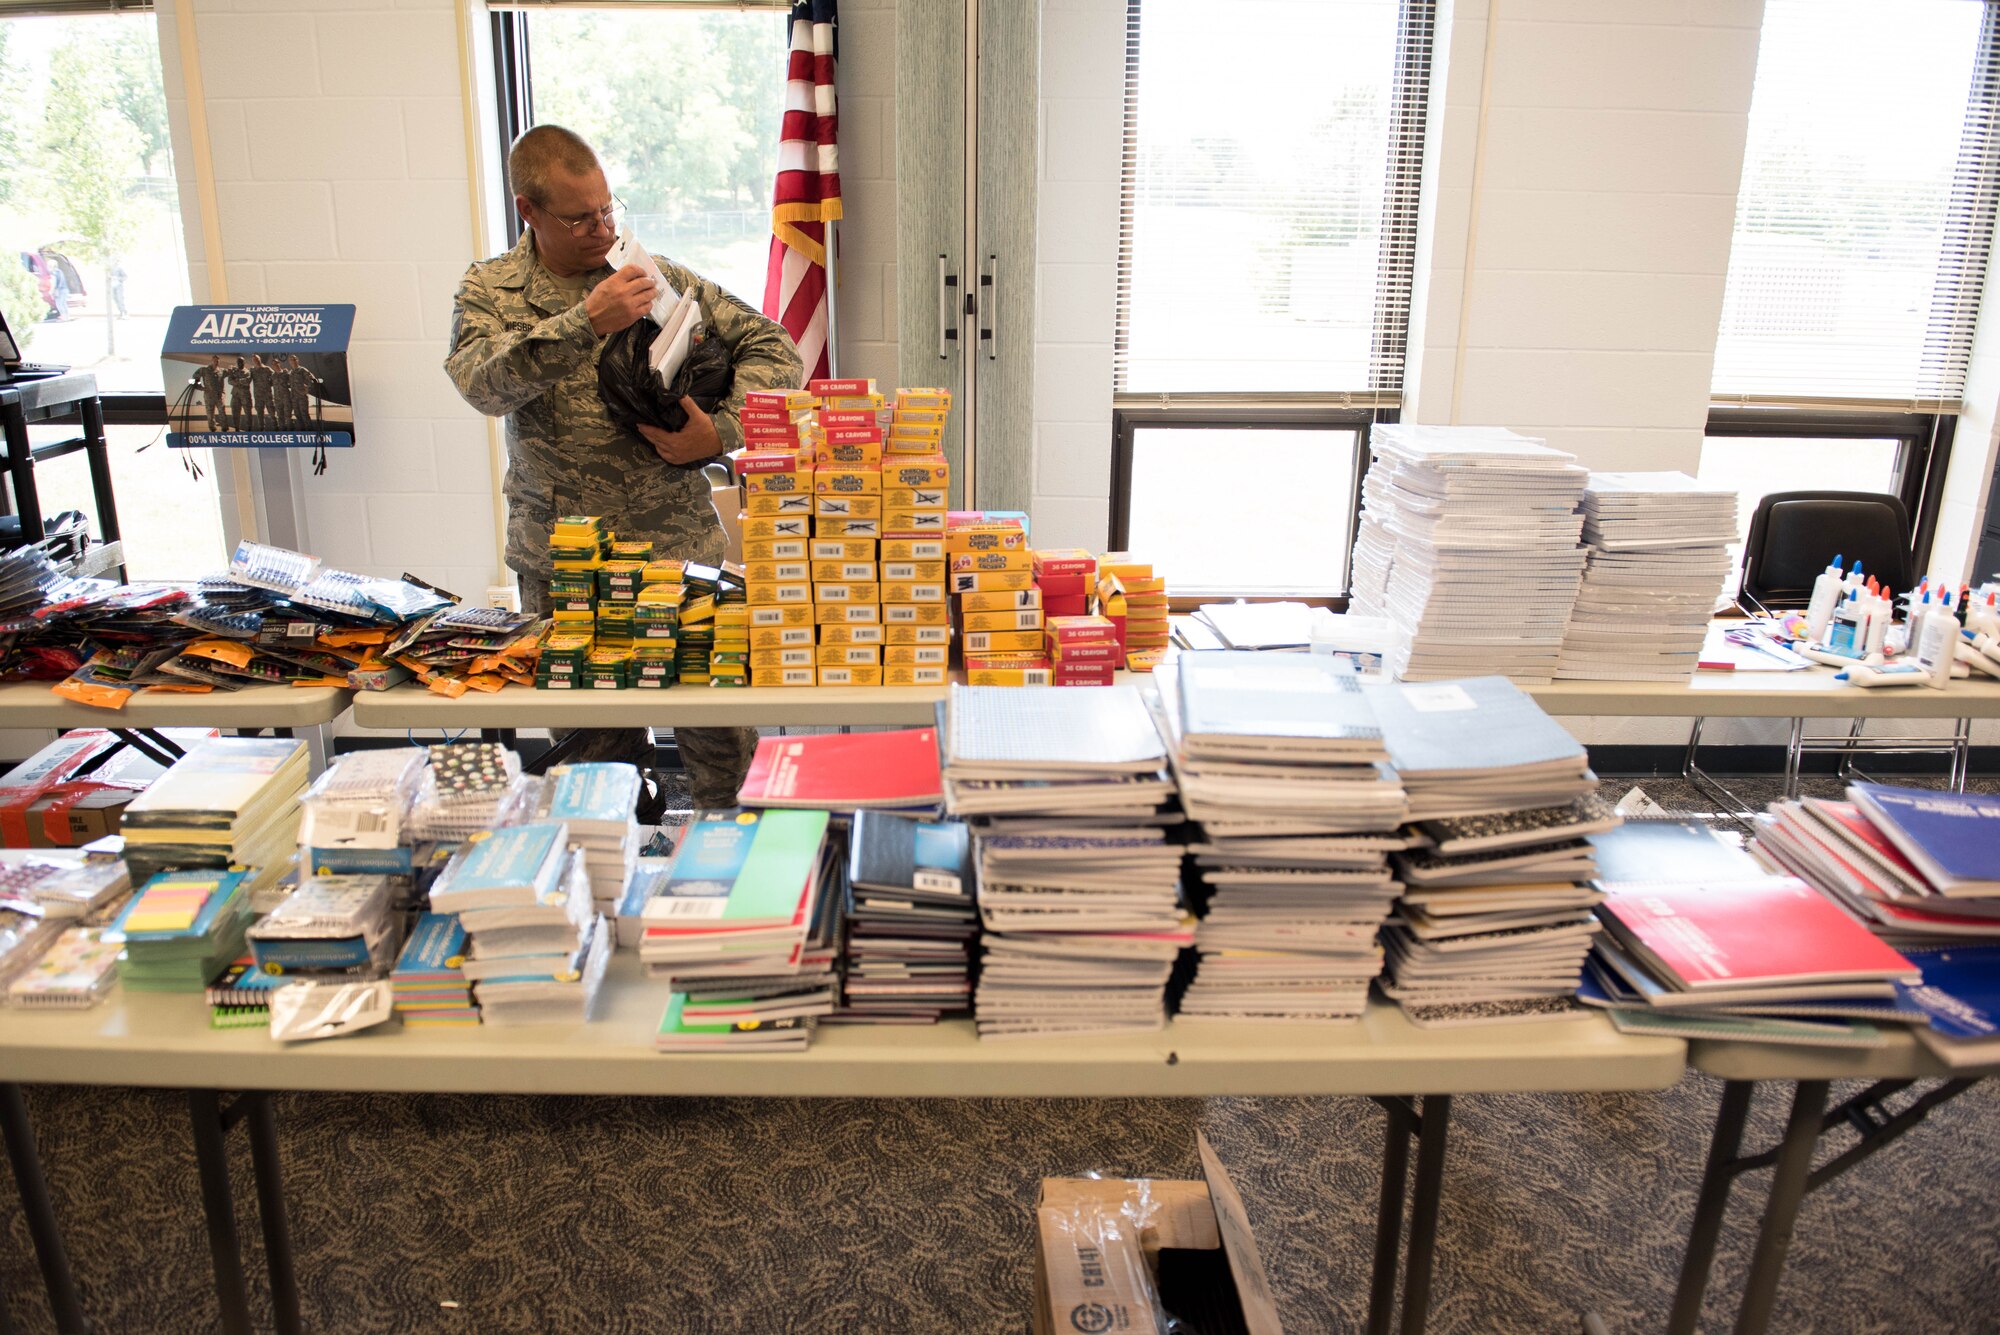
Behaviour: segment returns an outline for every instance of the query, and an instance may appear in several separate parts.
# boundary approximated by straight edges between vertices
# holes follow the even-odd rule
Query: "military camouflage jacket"
[[[725,547],[701,467],[668,465],[644,440],[612,422],[598,394],[596,363],[604,341],[595,334],[581,301],[571,302],[538,260],[528,231],[510,252],[469,268],[456,293],[451,348],[444,366],[463,398],[483,414],[506,417],[509,463],[504,488],[509,510],[506,561],[526,579],[545,581],[552,572],[546,552],[550,526],[559,514],[602,514],[622,539],[652,539],[661,555],[717,564]],[[786,331],[713,283],[657,256],[664,277],[679,291],[697,288],[706,321],[731,350],[735,376],[731,398],[711,415],[725,452],[742,444],[739,414],[747,390],[801,387],[804,369],[793,342]],[[592,286],[612,273],[607,266],[587,276]]]

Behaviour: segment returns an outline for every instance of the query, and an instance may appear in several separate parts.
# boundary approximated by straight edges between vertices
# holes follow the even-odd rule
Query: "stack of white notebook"
[[[1329,656],[1210,651],[1186,653],[1155,672],[1187,815],[1201,824],[1204,841],[1194,845],[1202,917],[1195,937],[1200,960],[1177,1012],[1184,1019],[1327,1022],[1359,1019],[1383,959],[1376,935],[1399,890],[1386,856],[1412,841],[1398,832],[1406,806],[1370,704],[1350,666]]]
[[[624,763],[584,763],[556,766],[549,772],[547,790],[549,809],[544,818],[567,824],[572,842],[582,849],[597,911],[613,919],[638,857],[641,833],[635,815],[641,782],[637,767]]]
[[[1490,672],[1533,684],[1552,680],[1584,561],[1577,541],[1583,519],[1576,510],[1587,474],[1570,455],[1501,428],[1384,425],[1371,432],[1373,460],[1364,484],[1364,506],[1353,556],[1351,612],[1390,619],[1403,637],[1389,660],[1391,676],[1420,681]]]
[[[1555,674],[1564,679],[1625,680],[1687,680],[1698,663],[1708,622],[1731,567],[1730,545],[1737,541],[1737,494],[1731,489],[1703,484],[1683,473],[1591,473],[1583,499],[1587,563]]]
[[[1406,793],[1409,818],[1416,820],[1495,813],[1561,804],[1595,792],[1596,784],[1585,749],[1529,696],[1501,677],[1482,677],[1427,683],[1370,682],[1362,685],[1384,735],[1391,763]]]
[[[487,1023],[577,1022],[587,1019],[615,941],[595,909],[581,851],[569,846],[567,827],[558,822],[540,822],[493,831],[461,848],[430,890],[433,911],[457,914],[471,942],[463,969]]]
[[[943,772],[948,808],[974,826],[985,965],[975,994],[975,1016],[981,1037],[1011,1037],[1158,1028],[1165,1023],[1164,992],[1176,955],[1193,937],[1193,921],[1180,904],[1181,847],[1166,838],[1166,827],[1178,821],[1167,752],[1148,709],[1133,687],[1028,690],[954,686],[949,700]]]

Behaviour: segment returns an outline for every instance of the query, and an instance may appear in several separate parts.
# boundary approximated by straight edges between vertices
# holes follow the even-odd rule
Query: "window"
[[[94,374],[107,412],[115,491],[128,571],[133,578],[195,577],[222,565],[225,546],[209,452],[192,452],[204,475],[197,480],[165,446],[160,345],[171,307],[189,301],[186,259],[169,138],[154,14],[129,10],[99,14],[0,17],[0,161],[0,307],[31,361],[69,365]],[[37,469],[44,515],[74,508],[96,516],[81,454]],[[52,426],[33,431],[36,442],[73,438],[76,427]]]
[[[1959,409],[1991,242],[2000,148],[1992,123],[2000,82],[1992,7],[1963,0],[1767,0],[1713,381],[1715,406],[1701,470],[1745,478],[1746,490],[1863,489],[1900,493],[1911,510],[1919,567],[1927,564],[1936,497],[1927,479],[1943,475],[1952,417]]]
[[[1125,135],[1114,357],[1116,454],[1112,538],[1161,565],[1176,592],[1202,577],[1218,592],[1343,592],[1369,421],[1393,420],[1402,387],[1434,5],[1422,0],[1239,0],[1223,24],[1202,0],[1128,0]],[[1282,476],[1324,503],[1309,508],[1267,504],[1271,480]],[[1246,504],[1215,503],[1219,480],[1240,477]]]
[[[770,197],[778,166],[778,135],[783,109],[783,61],[788,42],[787,8],[750,7],[617,10],[537,7],[532,13],[496,13],[496,52],[502,75],[503,136],[538,123],[558,123],[582,135],[599,153],[614,193],[628,204],[629,225],[643,242],[757,307],[763,296],[771,233]]]

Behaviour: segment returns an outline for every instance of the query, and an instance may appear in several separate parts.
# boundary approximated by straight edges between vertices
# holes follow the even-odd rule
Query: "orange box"
[[[809,492],[785,493],[754,492],[745,495],[743,512],[751,516],[764,517],[787,515],[810,515],[813,507],[813,498]]]
[[[811,614],[817,624],[881,624],[883,620],[881,605],[874,603],[846,603],[830,602],[814,604]]]
[[[801,539],[789,539],[781,540],[763,539],[744,542],[744,557],[746,562],[808,560],[808,541]]]
[[[1033,587],[1016,590],[984,591],[968,591],[959,593],[959,605],[962,611],[970,613],[991,612],[1037,608],[1041,607],[1041,594],[1039,589]]]
[[[943,537],[926,538],[903,538],[882,540],[880,558],[884,562],[895,561],[943,561],[946,556]]]
[[[850,644],[855,645],[878,645],[884,643],[887,628],[879,624],[828,624],[818,628],[820,645]]]
[[[951,627],[947,625],[927,625],[900,624],[883,627],[888,645],[949,644],[951,639]]]
[[[840,666],[822,666],[817,669],[817,684],[825,686],[879,687],[882,683],[882,669],[878,667]]]

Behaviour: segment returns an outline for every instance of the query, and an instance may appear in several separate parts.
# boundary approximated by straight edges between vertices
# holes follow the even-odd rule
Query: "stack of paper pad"
[[[253,895],[275,882],[297,847],[301,797],[306,787],[308,750],[304,742],[296,739],[228,737],[201,742],[128,806],[122,820],[126,858],[134,884],[167,870],[252,868],[247,890]]]
[[[1329,657],[1204,650],[1185,654],[1156,672],[1188,818],[1200,822],[1206,841],[1193,846],[1200,877],[1197,971],[1178,1008],[1184,1019],[1333,1021],[1358,1019],[1383,958],[1376,935],[1399,890],[1386,856],[1410,842],[1398,832],[1405,810],[1403,790],[1388,764],[1381,731],[1351,666]]]
[[[1590,473],[1583,500],[1587,564],[1563,645],[1556,676],[1566,679],[1633,680],[1686,680],[1696,668],[1711,612],[1732,566],[1728,547],[1737,540],[1737,495],[1732,489],[1705,485],[1682,473],[1594,473]]]
[[[6,997],[9,1004],[26,1009],[85,1009],[99,1002],[116,983],[119,945],[104,940],[104,929],[77,925],[59,928],[59,932],[45,953],[7,984]]]
[[[525,794],[518,754],[495,743],[456,743],[429,747],[429,766],[420,777],[409,820],[411,838],[449,843],[463,840],[480,831],[501,825],[516,813]]]
[[[594,910],[580,852],[568,848],[567,827],[559,822],[537,822],[488,832],[465,843],[430,890],[432,912],[456,914],[471,943],[463,969],[487,1023],[577,1022],[587,1018],[614,943]]]
[[[841,1020],[873,1023],[924,1023],[967,1010],[971,1000],[970,953],[978,928],[970,834],[963,822],[929,820],[879,811],[857,812],[852,829]]]
[[[571,841],[582,850],[597,912],[614,917],[638,855],[642,835],[634,813],[640,792],[640,776],[635,766],[624,763],[590,763],[556,766],[548,772],[550,784],[548,819],[566,824]]]
[[[805,1046],[813,1019],[832,1010],[835,991],[833,960],[841,881],[838,855],[828,856],[829,817],[824,811],[772,811],[697,819],[677,848],[666,883],[640,910],[645,927],[638,947],[649,977],[664,978],[672,992],[655,1043],[662,1049],[717,1046],[715,1032],[683,1032],[688,1025],[704,1031],[720,1024],[724,1036],[764,1021],[779,1025],[785,1046]],[[744,1044],[763,1044],[767,1037],[740,1040]]]
[[[395,1009],[411,1027],[476,1025],[480,1018],[463,968],[467,947],[467,936],[456,915],[425,913],[418,918],[390,975]]]
[[[365,749],[341,757],[316,780],[303,799],[299,840],[307,867],[329,874],[377,873],[406,876],[412,869],[409,813],[429,759],[422,747]]]
[[[1419,820],[1555,806],[1595,792],[1596,784],[1585,749],[1531,698],[1501,677],[1478,677],[1459,681],[1413,684],[1374,681],[1362,685],[1382,731],[1392,765],[1407,796],[1409,818]]]
[[[975,1015],[982,1038],[1159,1028],[1165,1021],[1164,990],[1175,959],[1195,932],[1180,896],[1181,848],[1166,839],[1166,826],[1178,822],[1166,748],[1137,690],[1120,684],[1094,691],[953,686],[948,703],[944,771],[948,810],[972,823],[977,839],[984,963],[975,998]]]
[[[1619,818],[1594,796],[1561,807],[1420,822],[1419,827],[1432,846],[1396,855],[1396,866],[1405,887],[1385,937],[1389,967],[1384,989],[1418,1024],[1460,1024],[1487,1020],[1574,1017],[1572,1002],[1597,925],[1589,910],[1601,897],[1586,883],[1596,870],[1587,833],[1609,828]]]
[[[1534,684],[1552,679],[1584,561],[1577,541],[1582,521],[1577,509],[1587,472],[1568,454],[1501,428],[1386,425],[1371,432],[1373,460],[1364,484],[1364,506],[1353,556],[1352,613],[1392,619],[1403,638],[1389,663],[1391,675],[1412,681],[1491,672]]]
[[[312,875],[270,913],[248,929],[254,963],[264,972],[274,974],[379,974],[386,970],[397,949],[400,923],[391,924],[391,878],[380,875]]]
[[[151,878],[126,904],[104,939],[126,947],[118,972],[126,990],[199,993],[243,952],[245,930],[250,918],[248,872],[163,872]]]

